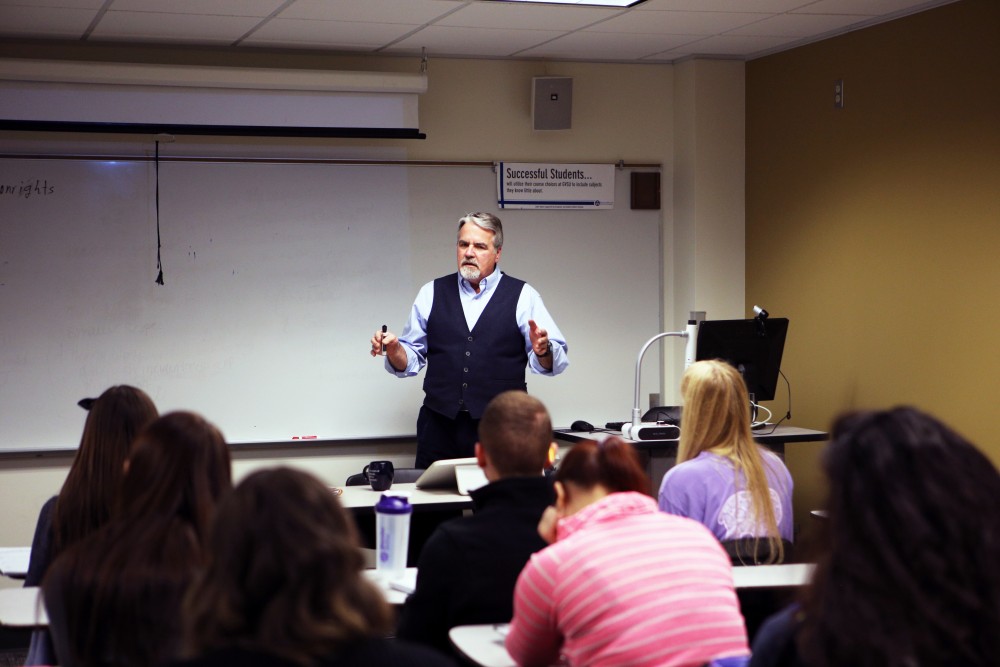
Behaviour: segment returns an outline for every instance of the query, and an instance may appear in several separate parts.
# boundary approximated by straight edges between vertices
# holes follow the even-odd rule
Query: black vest
[[[505,274],[472,331],[468,327],[459,294],[457,273],[435,279],[433,303],[427,322],[427,370],[423,386],[425,393],[424,406],[450,418],[455,418],[460,410],[467,410],[474,419],[480,418],[488,401],[507,389],[526,390],[525,369],[528,358],[525,348],[525,340],[516,322],[516,307],[524,282]]]

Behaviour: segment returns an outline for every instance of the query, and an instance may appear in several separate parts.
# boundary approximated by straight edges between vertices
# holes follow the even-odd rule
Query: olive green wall
[[[909,404],[933,413],[968,437],[996,462],[1000,461],[1000,442],[994,422],[1000,397],[1000,258],[1000,1],[964,0],[939,8],[754,61],[747,65],[747,110],[746,299],[791,320],[783,369],[791,383],[794,424],[823,429],[842,410]],[[795,481],[798,519],[821,502],[824,491],[816,468],[821,445],[793,446],[788,457]],[[834,80],[844,79],[845,109],[833,109]]]

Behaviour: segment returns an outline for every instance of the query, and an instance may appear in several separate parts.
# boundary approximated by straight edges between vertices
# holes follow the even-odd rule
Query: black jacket
[[[519,574],[531,555],[546,546],[536,530],[544,509],[555,501],[551,481],[541,476],[509,478],[496,481],[472,492],[474,515],[452,520],[440,525],[426,543],[419,558],[416,591],[406,600],[396,636],[451,651],[448,635],[449,628],[461,625],[510,622],[513,612],[513,592]]]

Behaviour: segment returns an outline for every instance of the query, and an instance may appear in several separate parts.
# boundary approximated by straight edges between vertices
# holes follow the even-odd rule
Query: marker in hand
[[[386,346],[384,342],[384,336],[387,331],[387,325],[383,324],[381,329],[383,336],[383,340],[381,348],[381,354],[384,355],[386,354]]]

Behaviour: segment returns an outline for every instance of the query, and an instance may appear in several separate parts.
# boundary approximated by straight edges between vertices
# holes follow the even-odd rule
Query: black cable
[[[154,162],[155,174],[155,211],[157,235],[157,263],[158,275],[155,282],[160,285],[164,285],[163,273],[161,259],[161,253],[160,218],[159,189],[159,140],[155,140],[155,158]]]
[[[790,383],[779,367],[779,373],[785,381],[787,390],[788,404],[787,410],[785,418],[790,419],[792,418],[791,409],[792,401],[791,394]]]
[[[762,435],[772,435],[778,427],[786,420],[790,420],[792,416],[791,411],[791,402],[792,404],[790,383],[779,367],[779,373],[785,381],[787,390],[787,408],[786,415],[780,419],[777,423],[775,423],[771,429],[765,433],[759,433]]]

